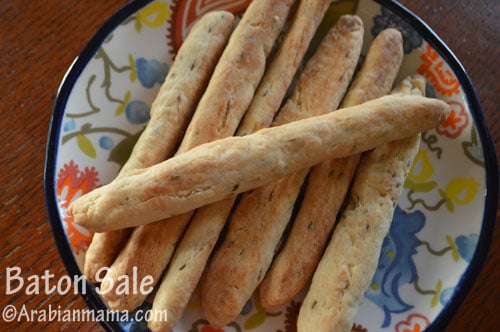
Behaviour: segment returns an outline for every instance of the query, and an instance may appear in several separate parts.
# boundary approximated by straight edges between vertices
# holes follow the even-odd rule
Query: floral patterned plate
[[[428,95],[443,99],[451,106],[452,113],[447,120],[437,128],[423,134],[421,146],[405,186],[405,191],[395,212],[394,221],[384,244],[378,268],[355,320],[353,331],[441,331],[453,314],[477,275],[488,250],[497,207],[498,179],[496,155],[473,87],[462,66],[442,41],[420,20],[394,1],[342,0],[333,3],[326,17],[333,23],[340,14],[355,13],[365,22],[365,45],[369,45],[374,36],[385,27],[396,27],[403,33],[405,57],[399,78],[417,72],[425,76],[429,82]],[[225,9],[241,14],[251,0],[225,1],[188,0],[150,1],[132,1],[107,21],[72,65],[63,81],[55,104],[47,148],[45,183],[48,210],[52,226],[62,259],[71,275],[81,275],[83,257],[92,235],[72,222],[67,213],[68,204],[75,198],[112,180],[115,176],[149,117],[149,107],[172,62],[172,58],[186,33],[199,16],[210,10]],[[254,299],[249,300],[237,320],[226,327],[224,331],[295,331],[294,325],[302,297],[298,296],[295,300],[271,312],[265,312]],[[202,315],[195,293],[176,331],[221,331],[208,326]],[[127,322],[104,321],[103,326],[112,331],[147,331],[145,322],[131,320]],[[89,284],[86,293],[82,295],[91,308],[102,309],[105,305]]]

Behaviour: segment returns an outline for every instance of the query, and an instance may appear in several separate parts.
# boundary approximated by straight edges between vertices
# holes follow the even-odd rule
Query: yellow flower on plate
[[[172,14],[172,12],[169,8],[167,3],[153,2],[139,11],[137,13],[135,25],[136,30],[140,32],[143,24],[148,27],[153,28],[158,28],[162,26]]]
[[[472,202],[476,195],[478,191],[479,183],[472,177],[467,178],[455,178],[450,181],[446,186],[445,190],[449,199],[453,202],[457,204],[464,205]]]
[[[428,181],[434,173],[434,168],[432,164],[428,155],[428,151],[422,149],[417,152],[415,157],[411,168],[406,180],[404,187],[408,189],[411,189],[415,192],[427,192],[435,188],[438,184],[434,181]]]
[[[479,183],[472,177],[467,178],[455,178],[449,181],[445,189],[439,189],[439,193],[441,197],[442,197],[447,208],[450,212],[454,212],[454,204],[465,205],[473,201],[478,191]]]

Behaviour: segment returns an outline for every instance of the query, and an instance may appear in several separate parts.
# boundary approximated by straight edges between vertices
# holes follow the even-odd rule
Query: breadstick
[[[272,122],[274,114],[279,108],[285,95],[314,35],[331,2],[330,0],[302,0],[299,4],[290,28],[285,35],[276,52],[270,66],[266,72],[244,117],[238,129],[240,136],[245,135],[266,127],[270,126]]]
[[[102,233],[94,233],[90,244],[85,254],[84,263],[84,274],[89,281],[93,283],[97,282],[97,276],[105,269],[111,265],[118,255],[120,251],[126,243],[131,233],[132,229],[128,228]]]
[[[197,210],[180,243],[175,253],[157,292],[153,304],[153,310],[168,310],[168,321],[151,321],[147,324],[153,330],[169,330],[174,327],[181,316],[193,291],[198,283],[210,255],[234,203],[235,196],[228,199],[205,206]],[[362,32],[356,32],[354,37],[349,38],[345,36],[346,41],[335,40],[335,45],[332,37],[324,41],[331,44],[331,48],[325,47],[312,58],[304,73],[299,79],[299,86],[312,83],[309,76],[334,60],[335,65],[330,65],[328,76],[333,83],[335,78],[342,78],[342,83],[346,88],[356,64],[357,58],[356,52],[351,53],[350,57],[333,57],[339,54],[345,54],[347,50],[361,48]],[[249,127],[238,127],[237,135],[243,135],[270,124],[263,119],[270,118],[277,111],[268,106],[264,115],[260,109],[257,116],[247,117]],[[281,99],[281,91],[271,90],[267,96],[276,95]],[[292,96],[292,100],[307,98],[308,92],[298,96]],[[275,70],[275,80],[281,79],[279,71]],[[357,22],[356,18],[342,20],[345,24],[353,20]],[[246,114],[253,113],[257,110],[250,107]],[[270,66],[283,66],[274,62]],[[301,17],[300,8],[296,18]],[[338,93],[337,100],[341,98],[342,94]]]
[[[438,99],[414,96],[385,96],[375,100],[324,115],[296,121],[283,125],[264,129],[242,137],[230,137],[204,144],[143,170],[137,170],[127,176],[96,189],[74,201],[69,209],[76,223],[92,231],[105,231],[140,225],[174,216],[261,186],[277,180],[286,175],[335,157],[339,158],[366,151],[389,141],[403,138],[435,127],[445,119],[449,112],[449,105]]]
[[[230,12],[218,11],[203,16],[193,27],[180,48],[165,80],[161,86],[157,96],[151,106],[150,120],[141,134],[132,151],[130,156],[120,171],[118,177],[132,169],[139,169],[153,165],[173,155],[215,66],[226,44],[233,29],[234,17]],[[85,256],[84,273],[91,282],[96,282],[95,277],[101,268],[110,266],[127,240],[130,234],[130,229],[95,234]]]
[[[360,159],[360,154],[343,158],[333,159],[315,166],[310,170],[303,200],[290,232],[280,253],[275,257],[267,274],[259,287],[260,299],[263,308],[272,308],[283,304],[289,301],[303,289],[309,281],[317,265],[333,226],[337,215],[351,182]],[[343,106],[353,106],[369,99],[380,97],[389,93],[400,67],[403,58],[402,35],[397,29],[388,29],[381,32],[371,44],[360,71],[356,74],[353,82],[344,99]]]
[[[250,5],[233,33],[213,73],[207,88],[200,101],[186,132],[177,154],[181,154],[198,145],[220,138],[233,135],[252,97],[265,69],[266,59],[285,22],[293,2],[292,0],[281,1],[275,0],[271,1],[257,0]],[[194,211],[187,210],[182,214],[170,219],[137,228],[124,248],[106,274],[106,280],[116,280],[123,275],[130,275],[136,267],[139,280],[147,275],[152,276],[155,284],[158,282],[171,257],[173,251]],[[119,296],[113,290],[103,295],[111,309],[132,310],[143,302],[147,295],[139,292],[126,294]]]
[[[298,331],[350,331],[361,300],[375,273],[383,241],[392,221],[394,209],[402,193],[403,185],[419,145],[420,135],[416,134],[403,139],[386,143],[363,155],[354,182],[348,205],[333,233],[331,240],[315,272],[308,292],[299,312],[298,323]],[[423,85],[421,77],[409,78],[415,82],[405,81],[399,88],[400,92],[416,94]]]
[[[400,68],[394,64],[402,61],[403,55],[400,44],[402,37],[400,32],[393,28],[388,28],[379,33],[370,46],[374,48],[373,56],[367,56],[363,62],[359,72],[363,75],[356,75],[342,103],[342,107],[351,106],[365,102],[379,97],[389,92],[392,87],[394,78]],[[376,68],[379,70],[370,70],[370,68]],[[373,82],[378,82],[374,86]]]
[[[266,66],[266,60],[276,40],[283,28],[294,0],[254,0],[250,4],[234,32],[220,61],[228,65],[215,69],[213,79],[221,82],[220,88],[211,90],[204,94],[200,102],[208,110],[198,113],[196,111],[186,133],[186,137],[181,145],[181,149],[185,151],[184,142],[205,142],[207,137],[211,140],[234,134],[236,130],[225,124],[234,122],[239,123],[252,100],[258,85],[264,73]],[[226,119],[220,123],[219,118]],[[198,129],[189,130],[190,127]]]

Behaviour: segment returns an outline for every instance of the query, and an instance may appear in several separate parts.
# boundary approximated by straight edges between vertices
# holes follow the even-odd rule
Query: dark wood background
[[[35,1],[27,0],[3,0],[0,4],[0,152],[0,203],[0,311],[9,304],[30,309],[45,308],[50,304],[63,310],[85,308],[85,304],[79,295],[46,295],[30,296],[22,293],[6,296],[5,271],[8,266],[21,266],[23,276],[40,275],[47,269],[57,278],[66,274],[52,235],[45,207],[43,188],[43,164],[49,122],[56,92],[64,74],[74,59],[108,17],[125,4],[125,0],[102,1],[54,0]],[[499,96],[500,20],[500,2],[477,0],[401,0],[402,3],[428,23],[449,46],[461,61],[476,87],[497,151],[500,151],[500,127],[498,107]],[[500,295],[499,279],[500,249],[499,215],[497,211],[492,245],[482,271],[446,331],[497,331],[500,326],[498,311]],[[0,318],[0,330],[33,331],[45,330],[102,331],[102,327],[96,323],[34,322],[21,321],[7,324]]]

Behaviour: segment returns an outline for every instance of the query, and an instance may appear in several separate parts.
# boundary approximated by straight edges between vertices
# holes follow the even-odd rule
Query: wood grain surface
[[[46,212],[43,188],[43,169],[48,128],[54,100],[59,85],[68,67],[106,19],[125,4],[126,0],[91,0],[87,1],[69,0],[59,1],[3,0],[0,5],[0,150],[0,204],[0,311],[8,305],[31,310],[48,308],[82,309],[87,307],[81,297],[72,293],[65,295],[52,294],[28,295],[22,292],[6,296],[6,271],[7,267],[20,266],[23,276],[42,275],[47,269],[57,278],[67,274],[57,250]],[[498,110],[499,90],[500,26],[500,6],[498,1],[468,0],[400,0],[402,4],[422,18],[448,45],[461,61],[476,87],[496,149],[500,152],[500,118]],[[445,331],[497,331],[500,326],[500,317],[496,311],[500,303],[500,271],[500,238],[499,215],[497,210],[493,239],[487,259],[480,274]],[[0,331],[60,331],[103,331],[97,322],[32,322],[25,319],[8,324],[0,317]]]

